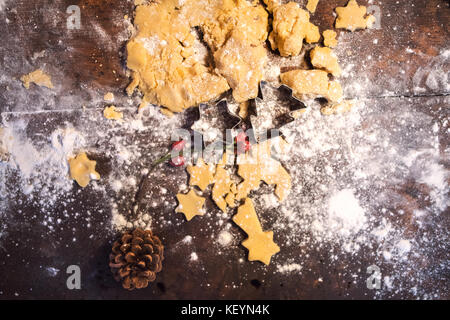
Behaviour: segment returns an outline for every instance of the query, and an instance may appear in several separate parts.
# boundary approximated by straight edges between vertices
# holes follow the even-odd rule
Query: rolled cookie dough
[[[127,90],[130,95],[138,87],[144,95],[144,104],[151,103],[165,107],[171,112],[180,112],[189,107],[214,99],[231,87],[236,101],[241,102],[256,97],[260,80],[261,82],[266,56],[263,47],[268,31],[268,14],[257,1],[251,3],[244,0],[163,0],[140,5],[136,9],[135,25],[137,32],[127,45],[128,60],[127,64],[132,73],[132,81]],[[203,39],[212,51],[217,69],[210,64],[199,57],[200,40],[196,38],[194,28],[199,28],[203,34]]]
[[[310,16],[308,12],[300,7],[297,3],[293,2],[288,3],[277,7],[273,10],[273,30],[270,35],[269,38],[270,43],[273,50],[278,49],[282,57],[295,56],[299,55],[302,48],[304,39],[309,43],[314,43],[320,41],[320,33],[318,27],[310,22]]]

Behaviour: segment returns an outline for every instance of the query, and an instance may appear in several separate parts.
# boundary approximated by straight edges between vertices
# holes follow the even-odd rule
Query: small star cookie
[[[261,225],[254,208],[252,201],[248,197],[244,204],[238,208],[238,213],[233,217],[233,221],[242,229],[247,233],[248,237],[242,244],[249,251],[248,258],[249,261],[260,261],[267,265],[270,264],[271,257],[280,251],[279,246],[273,242],[273,232],[271,231],[263,232]]]
[[[364,18],[367,12],[366,6],[359,6],[356,0],[350,0],[346,7],[337,7],[336,12],[338,16],[336,20],[336,28],[341,28],[346,29],[353,32],[358,29],[365,29],[371,27],[375,21],[375,17],[372,15],[368,15],[368,17]]]
[[[198,186],[203,192],[214,180],[213,171],[211,167],[205,163],[203,159],[200,158],[197,162],[197,166],[187,166],[187,170],[190,175],[189,185],[193,186]]]
[[[179,194],[176,196],[179,202],[179,206],[176,208],[176,212],[183,213],[188,221],[192,220],[195,216],[200,215],[200,216],[204,215],[203,207],[205,202],[205,198],[198,196],[192,188],[189,193],[185,195],[183,194]]]
[[[278,245],[274,243],[273,238],[273,231],[266,232],[262,232],[254,235],[241,243],[249,251],[248,258],[249,261],[260,261],[267,265],[271,264],[270,263],[271,257],[280,251],[280,249]]]

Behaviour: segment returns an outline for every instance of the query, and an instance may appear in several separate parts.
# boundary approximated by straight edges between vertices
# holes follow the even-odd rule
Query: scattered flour
[[[50,201],[56,199],[47,188],[56,189],[55,193],[62,192],[66,192],[71,189],[72,183],[68,176],[68,159],[74,155],[74,151],[80,150],[84,144],[84,138],[82,134],[72,127],[68,127],[56,130],[49,136],[47,144],[41,145],[34,144],[24,133],[27,127],[27,123],[20,121],[13,123],[6,123],[3,135],[3,146],[8,154],[10,160],[7,164],[19,170],[21,174],[21,181],[23,189],[26,194],[30,194],[34,188],[41,190],[46,191]]]
[[[198,257],[197,253],[193,252],[192,252],[190,256],[190,261],[198,261]]]
[[[220,245],[224,247],[225,247],[231,244],[233,240],[233,237],[231,233],[225,230],[224,230],[220,232],[217,240]]]
[[[367,220],[364,210],[361,207],[358,200],[355,196],[353,190],[345,189],[338,192],[331,197],[328,204],[328,219],[326,223],[332,232],[336,232],[346,236],[356,233],[362,229]]]
[[[300,264],[296,263],[290,263],[292,264],[277,265],[277,271],[280,273],[287,274],[289,273],[300,272],[303,268]]]

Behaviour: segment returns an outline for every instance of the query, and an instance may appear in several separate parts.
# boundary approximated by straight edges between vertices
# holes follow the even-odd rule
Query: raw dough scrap
[[[337,17],[336,22],[336,28],[341,28],[346,29],[352,32],[356,30],[361,29],[371,28],[375,21],[375,17],[373,15],[369,15],[365,18],[363,17],[367,14],[367,10],[365,6],[359,6],[356,0],[350,0],[346,7],[340,7],[336,8]]]
[[[185,195],[183,194],[179,194],[176,196],[180,205],[176,208],[176,212],[183,213],[188,221],[192,220],[197,215],[203,216],[205,213],[203,207],[205,202],[205,198],[198,196],[192,188],[189,193]]]
[[[197,7],[196,2],[191,0],[180,6],[178,1],[170,0],[139,5],[136,9],[135,26],[138,33],[127,43],[127,67],[133,71],[133,79],[127,89],[128,94],[132,94],[137,86],[144,95],[144,102],[163,106],[174,112],[180,112],[187,108],[212,99],[230,89],[225,79],[217,74],[198,59],[194,53],[194,46],[195,38],[190,29],[211,14],[212,6],[208,6],[203,10],[191,11]],[[197,1],[198,5],[204,5],[203,1]]]
[[[89,184],[90,180],[100,180],[100,174],[95,171],[96,161],[90,160],[87,156],[85,152],[79,154],[74,158],[69,159],[70,174],[71,178],[77,182],[83,189]]]
[[[337,35],[337,33],[333,30],[327,30],[323,32],[324,41],[324,45],[328,47],[333,48],[338,45],[338,40],[336,39]]]
[[[239,104],[239,112],[238,114],[242,119],[246,119],[248,117],[250,104],[249,105],[249,101],[247,101]]]
[[[319,0],[308,0],[308,2],[306,6],[307,10],[312,13],[314,13],[316,10]]]
[[[237,103],[245,102],[258,96],[259,84],[262,79],[264,67],[267,60],[267,53],[262,44],[255,46],[245,40],[245,33],[235,32],[227,41],[225,45],[217,51],[214,55],[217,70],[221,75],[227,79],[228,83],[233,90],[233,96]]]
[[[110,102],[114,101],[114,94],[110,92],[106,93],[104,96],[104,100],[108,102]]]
[[[43,86],[49,88],[49,89],[53,89],[54,87],[51,80],[51,77],[45,73],[42,69],[38,69],[26,75],[22,76],[20,80],[22,81],[25,88],[29,89],[31,83],[34,83],[39,86]]]
[[[256,213],[252,202],[248,197],[244,204],[238,208],[238,213],[233,217],[233,221],[248,234],[248,238],[242,242],[243,246],[248,249],[248,261],[260,261],[267,265],[269,265],[272,256],[280,251],[280,248],[273,241],[273,231],[264,232]]]
[[[319,42],[321,36],[320,33],[318,26],[315,25],[311,23],[309,23],[308,27],[306,30],[306,34],[305,38],[306,42],[310,44]]]
[[[276,7],[273,12],[273,30],[270,35],[269,38],[270,43],[273,50],[278,49],[282,57],[295,56],[299,55],[303,46],[303,41],[305,38],[308,43],[313,43],[320,40],[320,33],[318,27],[310,22],[310,16],[308,12],[300,7],[296,2],[290,2],[289,3]]]
[[[116,111],[116,107],[114,106],[109,106],[104,109],[103,114],[106,119],[113,120],[119,120],[123,119],[123,113],[121,112]]]
[[[354,105],[354,101],[352,100],[346,100],[340,103],[334,104],[332,104],[321,108],[321,113],[324,115],[332,115],[345,113],[351,111]]]
[[[214,185],[212,189],[212,198],[215,202],[218,207],[224,212],[226,212],[227,205],[234,208],[235,197],[236,193],[236,185],[232,180],[228,171],[225,167],[227,161],[227,157],[228,156],[224,155],[222,160],[216,167],[216,171],[214,177]]]
[[[334,52],[330,48],[326,47],[316,47],[310,51],[311,62],[314,67],[319,69],[323,69],[331,74],[336,77],[340,76],[342,71],[338,62],[338,59]]]
[[[216,14],[214,19],[206,21],[202,26],[205,41],[212,50],[214,54],[214,58],[217,72],[227,79],[228,83],[233,91],[233,97],[238,103],[243,102],[256,97],[258,93],[258,86],[263,76],[263,72],[267,59],[267,54],[264,44],[268,35],[268,14],[264,8],[256,2],[252,3],[245,0],[221,0],[222,4]]]
[[[199,158],[197,162],[196,166],[188,166],[187,171],[190,175],[189,185],[193,186],[197,186],[203,191],[211,184],[214,182],[214,171],[213,167],[205,163],[203,159]]]
[[[261,5],[243,0],[164,0],[141,5],[136,8],[135,24],[137,32],[127,45],[128,59],[128,68],[133,71],[133,79],[126,91],[130,94],[138,87],[144,95],[144,102],[163,106],[172,112],[180,112],[185,109],[213,99],[232,87],[236,100],[243,101],[253,98],[257,95],[257,86],[262,77],[262,71],[267,56],[262,50],[268,31],[268,14]],[[202,45],[192,30],[198,26],[204,34],[204,40],[212,50],[218,67],[214,69],[199,53]],[[231,64],[227,65],[231,61],[238,62],[239,66]],[[239,71],[238,66],[245,69]]]
[[[297,69],[283,73],[280,76],[282,83],[293,89],[295,96],[302,100],[312,98],[323,97],[332,102],[340,102],[343,95],[342,87],[338,81],[329,81],[327,72],[320,70],[301,70]]]
[[[272,144],[271,140],[267,140],[267,141],[254,145],[249,153],[239,156],[238,161],[238,175],[244,179],[237,187],[237,193],[236,197],[238,200],[245,199],[251,191],[258,189],[262,181],[263,181],[269,185],[276,185],[275,192],[280,201],[284,201],[288,194],[291,188],[291,178],[289,174],[279,162],[272,158]]]

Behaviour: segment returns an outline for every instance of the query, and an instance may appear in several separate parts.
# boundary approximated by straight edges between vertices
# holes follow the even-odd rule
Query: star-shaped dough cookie
[[[78,154],[75,158],[68,159],[70,170],[70,174],[71,178],[77,182],[84,189],[89,183],[91,179],[98,180],[100,179],[100,174],[95,171],[96,161],[89,160],[85,152]]]
[[[247,248],[249,252],[248,257],[248,261],[260,261],[269,266],[271,259],[271,257],[280,251],[279,246],[274,243],[273,238],[273,231],[269,231],[267,232],[262,232],[255,235],[242,242],[242,245]]]
[[[363,17],[367,14],[367,10],[365,6],[359,6],[356,0],[350,0],[346,7],[336,7],[337,18],[336,23],[336,28],[341,28],[346,29],[350,31],[354,31],[358,29],[365,29],[372,26],[375,21],[374,15],[370,15],[366,18]]]
[[[203,191],[214,181],[213,168],[206,164],[203,159],[199,158],[196,166],[188,166],[187,171],[190,175],[189,185],[193,186],[197,186]]]
[[[273,242],[273,232],[271,231],[265,232],[263,231],[252,202],[248,197],[242,206],[239,207],[238,212],[233,218],[233,221],[242,229],[247,233],[248,237],[242,244],[249,251],[248,258],[249,261],[260,261],[267,265],[269,264],[272,256],[280,251],[280,248]]]
[[[204,215],[203,207],[205,202],[205,198],[198,196],[192,188],[189,193],[185,195],[183,194],[179,194],[176,196],[179,202],[179,206],[176,208],[176,212],[183,213],[188,221],[192,220],[195,216],[200,215],[200,216]]]

